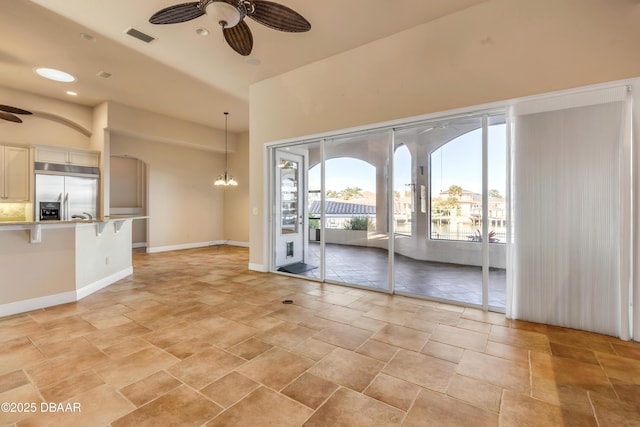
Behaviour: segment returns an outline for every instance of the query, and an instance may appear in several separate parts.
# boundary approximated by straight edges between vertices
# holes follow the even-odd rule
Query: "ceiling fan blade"
[[[0,119],[3,119],[9,121],[18,123],[22,123],[22,120],[16,116],[10,113],[0,111]]]
[[[0,105],[0,111],[16,114],[23,114],[28,115],[33,114],[29,111],[25,110],[15,107],[4,105]]]
[[[241,21],[233,27],[227,28],[223,28],[224,37],[227,42],[235,51],[241,55],[246,56],[251,53],[253,44],[253,37],[249,27],[244,21]]]
[[[304,17],[293,10],[283,5],[263,0],[254,0],[255,9],[246,16],[248,16],[258,22],[266,26],[276,30],[288,32],[305,32],[311,30],[311,25]]]
[[[200,2],[191,2],[171,6],[163,9],[155,13],[149,20],[150,23],[155,24],[171,24],[185,22],[201,16],[205,14],[198,6]]]

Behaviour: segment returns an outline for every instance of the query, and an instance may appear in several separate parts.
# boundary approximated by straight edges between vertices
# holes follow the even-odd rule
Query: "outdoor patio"
[[[482,272],[480,267],[464,265],[416,260],[402,255],[395,254],[395,292],[437,299],[476,305],[482,305]],[[326,267],[325,280],[388,290],[388,251],[383,249],[346,245],[326,244]],[[489,273],[489,306],[504,310],[506,287],[506,270],[492,268]],[[306,263],[319,267],[299,274],[306,277],[320,278],[320,243],[310,242]]]

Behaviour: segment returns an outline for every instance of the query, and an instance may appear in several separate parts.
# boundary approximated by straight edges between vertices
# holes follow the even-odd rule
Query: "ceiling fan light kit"
[[[223,1],[212,1],[205,6],[205,13],[210,17],[219,25],[224,28],[228,28],[236,26],[244,16],[241,13],[240,9],[230,4]]]
[[[305,32],[311,30],[311,24],[301,15],[286,6],[266,0],[199,0],[201,1],[178,4],[162,9],[150,17],[149,22],[153,24],[172,24],[186,22],[197,18],[205,14],[210,16],[222,29],[224,37],[231,48],[241,55],[247,56],[251,53],[253,45],[253,37],[249,26],[244,22],[244,18],[248,17],[263,25],[276,30],[286,32]]]

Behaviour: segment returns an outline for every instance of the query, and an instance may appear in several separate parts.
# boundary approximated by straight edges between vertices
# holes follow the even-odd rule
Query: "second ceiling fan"
[[[17,123],[22,123],[22,120],[15,114],[26,115],[31,115],[31,112],[23,109],[11,106],[5,105],[0,105],[0,119],[1,119]]]
[[[253,38],[250,28],[243,19],[247,16],[263,25],[276,30],[287,32],[305,32],[310,30],[311,25],[305,18],[293,10],[280,4],[263,0],[201,0],[194,2],[179,4],[165,8],[155,13],[149,20],[152,24],[171,24],[185,22],[199,17],[206,14],[213,16],[221,27],[226,41],[240,55],[247,56],[252,52]]]

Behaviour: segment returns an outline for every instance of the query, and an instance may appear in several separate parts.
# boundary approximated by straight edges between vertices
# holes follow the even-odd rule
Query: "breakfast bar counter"
[[[68,221],[16,222],[0,222],[0,317],[66,303],[77,301],[119,280],[132,274],[132,220],[146,218],[138,216],[113,216],[100,219]]]

